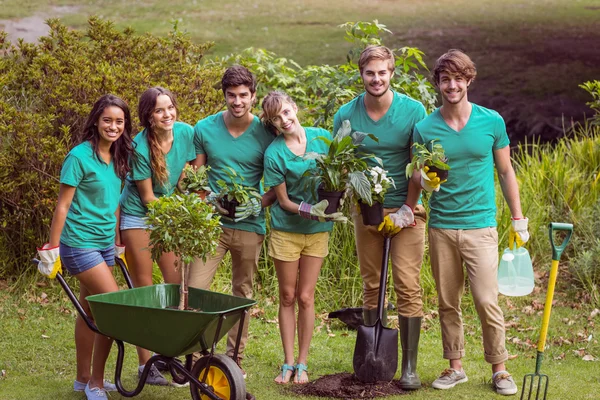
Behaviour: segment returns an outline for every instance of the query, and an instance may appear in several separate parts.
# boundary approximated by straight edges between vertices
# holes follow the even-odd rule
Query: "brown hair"
[[[475,64],[474,63],[467,54],[460,50],[456,49],[450,49],[450,50],[438,58],[434,66],[433,73],[433,79],[436,85],[438,85],[441,73],[447,73],[461,76],[467,80],[472,82],[475,78],[477,73]]]
[[[263,123],[268,130],[275,134],[278,134],[277,128],[272,124],[271,120],[279,113],[283,106],[283,103],[286,102],[293,105],[297,105],[290,96],[283,92],[279,91],[272,91],[263,99],[262,106],[262,112],[260,118]]]
[[[377,60],[388,61],[388,68],[392,73],[395,68],[395,61],[393,52],[388,47],[377,45],[369,45],[361,52],[358,63],[359,69],[361,74],[368,63],[373,60]]]
[[[138,116],[141,124],[146,132],[151,154],[151,168],[154,176],[158,182],[162,185],[166,184],[169,176],[169,173],[166,167],[166,160],[161,148],[159,140],[154,131],[154,125],[152,115],[155,109],[157,98],[161,95],[165,95],[169,97],[178,112],[175,96],[168,90],[161,87],[153,87],[146,90],[140,97],[138,108]]]
[[[132,126],[130,112],[128,105],[120,98],[111,94],[106,94],[99,98],[95,103],[89,114],[79,138],[79,143],[90,141],[97,157],[100,161],[98,150],[99,135],[97,123],[105,109],[112,106],[120,108],[124,114],[124,129],[122,135],[110,146],[110,151],[113,161],[114,168],[117,175],[121,180],[125,179],[126,175],[130,171],[129,158],[133,153],[132,136],[131,138]]]
[[[257,81],[255,77],[247,68],[240,65],[235,65],[228,68],[225,72],[222,78],[221,83],[223,93],[225,94],[226,90],[231,87],[235,87],[244,85],[248,87],[252,95],[256,92]]]

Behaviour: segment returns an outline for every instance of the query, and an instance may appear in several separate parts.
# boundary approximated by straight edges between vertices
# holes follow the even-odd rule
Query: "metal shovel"
[[[550,240],[553,252],[552,259],[552,263],[550,273],[541,329],[537,347],[537,352],[535,373],[531,374],[525,374],[523,382],[523,387],[520,399],[546,399],[549,380],[548,376],[540,373],[551,311],[553,298],[559,263],[560,256],[566,247],[571,237],[574,225],[566,223],[549,223],[549,230]],[[567,231],[566,236],[560,245],[555,245],[554,240],[554,231],[561,231],[559,230]],[[528,393],[526,398],[526,392]]]
[[[373,326],[360,325],[357,330],[357,337],[353,359],[353,366],[356,377],[362,382],[367,383],[373,383],[377,381],[391,381],[395,375],[398,365],[398,330],[384,327],[382,322],[388,272],[388,262],[391,238],[385,237],[384,244],[382,266],[380,281],[378,304],[377,310],[378,316],[377,320]]]

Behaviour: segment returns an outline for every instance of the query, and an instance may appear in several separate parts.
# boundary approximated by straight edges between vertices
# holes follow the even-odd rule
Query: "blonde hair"
[[[436,85],[439,84],[440,75],[444,72],[455,75],[460,75],[468,81],[473,81],[477,75],[476,67],[474,63],[467,54],[460,50],[456,49],[450,49],[450,50],[438,58],[433,69],[433,78]]]
[[[263,99],[262,106],[262,111],[260,115],[261,120],[267,129],[276,134],[277,130],[275,126],[270,121],[280,112],[283,107],[284,101],[292,105],[296,105],[290,96],[283,92],[279,91],[272,91]]]
[[[387,47],[378,45],[369,45],[362,51],[358,63],[359,69],[361,74],[368,63],[373,60],[377,60],[388,61],[388,68],[392,73],[395,68],[395,62],[394,55],[391,49]]]

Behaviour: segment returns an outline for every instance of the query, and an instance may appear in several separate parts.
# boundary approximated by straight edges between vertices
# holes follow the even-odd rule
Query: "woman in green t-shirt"
[[[315,161],[302,157],[309,152],[325,154],[328,150],[328,144],[316,138],[322,136],[331,139],[330,133],[324,129],[300,126],[297,116],[297,106],[288,95],[276,91],[268,94],[262,102],[263,112],[261,119],[266,126],[280,134],[266,150],[264,160],[264,182],[266,187],[273,187],[278,200],[271,206],[271,233],[269,243],[269,254],[274,260],[279,286],[279,322],[285,360],[280,373],[275,379],[278,384],[288,383],[294,375],[293,383],[308,383],[307,368],[307,357],[314,326],[314,292],[324,257],[328,254],[328,241],[333,221],[346,221],[340,213],[325,215],[326,202],[311,205],[317,202],[312,190],[306,188],[308,181],[304,174],[308,170],[316,167]],[[295,362],[294,349],[296,323],[298,327],[299,354]],[[295,306],[298,302],[298,317],[296,321]]]
[[[126,246],[125,254],[134,287],[139,287],[152,285],[152,270],[153,264],[149,242],[149,228],[146,224],[147,204],[163,196],[170,196],[177,186],[185,166],[196,157],[193,139],[193,129],[190,125],[177,121],[178,113],[176,99],[170,91],[161,87],[153,87],[145,91],[140,97],[138,109],[139,120],[144,129],[134,137],[134,156],[131,163],[132,169],[126,180],[120,200],[120,226],[122,243]],[[164,253],[157,262],[166,283],[180,284],[180,275],[175,269],[176,256],[172,253]],[[168,382],[153,365],[147,383],[167,386]],[[140,359],[139,375],[150,356],[150,352],[138,348]]]
[[[50,241],[39,250],[42,260],[57,260],[58,252],[64,268],[80,281],[80,303],[88,315],[92,316],[86,297],[90,295],[118,291],[118,286],[111,272],[115,262],[115,247],[118,200],[122,182],[129,170],[128,158],[132,151],[131,126],[130,112],[126,103],[118,97],[109,94],[101,97],[94,105],[87,119],[78,145],[71,150],[66,157],[61,170],[59,195],[50,230]],[[106,391],[114,391],[117,387],[103,379],[106,360],[113,340],[89,330],[82,317],[78,315],[75,326],[75,336],[77,367],[77,375],[74,385],[74,391],[85,391],[88,400],[106,399]]]

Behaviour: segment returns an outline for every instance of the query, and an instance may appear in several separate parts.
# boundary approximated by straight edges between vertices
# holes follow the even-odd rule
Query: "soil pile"
[[[345,399],[368,399],[393,395],[398,395],[408,393],[399,388],[397,381],[387,382],[379,382],[372,384],[364,383],[360,381],[352,373],[340,373],[338,374],[326,375],[319,378],[304,385],[293,386],[292,391],[300,395],[306,396],[325,397]]]

